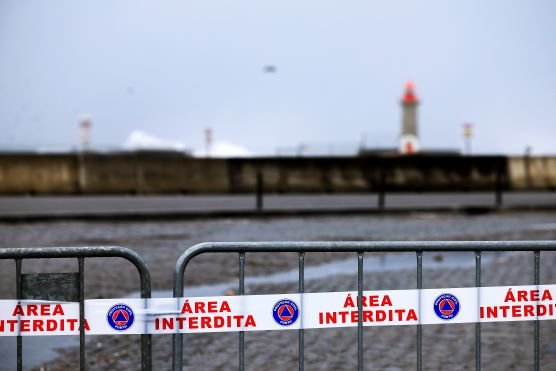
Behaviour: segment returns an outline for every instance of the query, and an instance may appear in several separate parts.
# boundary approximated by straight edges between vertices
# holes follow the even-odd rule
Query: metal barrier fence
[[[138,270],[140,277],[140,284],[141,298],[151,298],[151,283],[150,274],[142,258],[132,250],[122,247],[55,247],[53,248],[16,248],[0,249],[0,259],[15,259],[16,267],[16,292],[18,300],[31,299],[65,301],[79,301],[80,353],[80,370],[85,370],[85,340],[84,317],[84,259],[95,257],[121,257],[131,262]],[[25,274],[21,272],[23,259],[50,259],[53,258],[78,258],[78,273],[55,273]],[[152,369],[151,335],[141,335],[141,367],[143,371],[148,371]],[[17,370],[23,370],[23,355],[22,337],[17,335]]]
[[[534,285],[540,285],[540,251],[556,251],[556,241],[462,241],[454,242],[444,241],[442,242],[226,242],[202,243],[191,247],[182,254],[176,263],[174,275],[173,297],[180,297],[184,295],[184,275],[187,265],[195,256],[205,253],[237,253],[239,258],[239,295],[244,295],[245,265],[246,253],[269,252],[298,252],[299,275],[298,282],[298,293],[304,293],[304,265],[305,253],[322,252],[349,252],[357,254],[358,309],[357,343],[358,369],[363,370],[363,308],[362,303],[363,283],[363,260],[365,252],[416,252],[416,289],[422,289],[422,264],[423,254],[429,252],[475,252],[475,286],[481,287],[481,260],[482,252],[511,252],[524,251],[533,253]],[[149,272],[142,258],[134,251],[121,247],[65,247],[63,248],[20,248],[0,249],[0,259],[15,259],[17,300],[32,299],[79,302],[80,352],[80,369],[85,370],[84,290],[84,259],[95,257],[121,257],[131,262],[139,271],[141,298],[151,298],[151,282]],[[78,273],[52,273],[26,274],[22,273],[22,259],[51,259],[54,258],[78,258]],[[141,337],[141,368],[148,371],[152,369],[152,356],[151,335],[145,334]],[[181,370],[183,365],[183,334],[173,334],[173,354],[172,365],[174,370]],[[535,319],[533,337],[534,370],[538,371],[540,367],[539,349],[539,321]],[[477,322],[475,326],[475,363],[477,371],[481,369],[481,323]],[[417,370],[422,370],[422,326],[416,325],[416,358]],[[238,365],[240,370],[245,370],[244,332],[239,332],[239,354]],[[298,332],[299,344],[299,370],[304,370],[304,330],[300,328]],[[17,336],[17,369],[22,370],[23,366],[22,337]]]
[[[319,252],[351,252],[357,254],[358,305],[358,336],[357,340],[358,370],[363,370],[363,327],[362,304],[363,280],[363,258],[365,252],[416,252],[416,283],[417,289],[422,289],[422,258],[424,252],[475,252],[475,283],[477,287],[481,287],[481,258],[482,252],[504,252],[529,251],[533,253],[534,275],[534,284],[539,285],[540,251],[556,251],[556,241],[471,241],[459,241],[457,242],[226,242],[202,243],[194,246],[185,251],[177,261],[174,273],[173,297],[184,297],[184,275],[187,264],[196,256],[205,253],[238,253],[239,259],[239,295],[244,295],[245,254],[259,252],[297,252],[299,265],[298,293],[304,293],[304,259],[305,253]],[[173,370],[182,370],[183,362],[183,334],[173,334]],[[475,325],[475,360],[476,370],[481,370],[481,325],[478,321]],[[533,337],[534,371],[539,371],[539,321],[535,319]],[[416,348],[417,370],[422,371],[422,325],[416,325]],[[304,370],[304,329],[299,329],[299,359],[298,363],[300,371]],[[245,367],[244,332],[239,332],[239,369],[243,371]]]

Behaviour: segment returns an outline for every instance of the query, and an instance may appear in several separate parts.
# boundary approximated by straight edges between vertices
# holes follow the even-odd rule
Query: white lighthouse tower
[[[417,133],[417,109],[419,102],[415,92],[415,87],[412,81],[408,81],[405,86],[405,91],[401,101],[402,109],[402,128],[400,137],[399,150],[401,154],[411,154],[419,151],[419,143]]]

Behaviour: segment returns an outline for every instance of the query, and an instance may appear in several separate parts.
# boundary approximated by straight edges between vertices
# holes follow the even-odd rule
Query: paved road
[[[58,218],[145,217],[223,215],[247,215],[256,213],[256,203],[254,195],[226,195],[222,196],[63,196],[33,197],[0,197],[0,220],[33,218]],[[378,195],[269,195],[264,198],[264,215],[282,214],[341,213],[374,212],[378,211]],[[385,209],[392,211],[427,211],[488,209],[495,207],[495,195],[491,193],[446,193],[430,194],[391,194],[386,196]],[[556,191],[543,193],[507,193],[503,195],[503,209],[517,210],[528,209],[547,210],[556,209]]]

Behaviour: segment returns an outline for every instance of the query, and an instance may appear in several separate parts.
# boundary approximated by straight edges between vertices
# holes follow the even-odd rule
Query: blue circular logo
[[[114,329],[118,331],[122,331],[126,330],[132,326],[134,322],[134,313],[131,307],[125,304],[117,304],[112,306],[109,310],[107,314],[107,320],[109,325]]]
[[[458,315],[460,309],[460,305],[459,301],[456,296],[449,293],[445,293],[440,295],[435,299],[434,304],[434,311],[438,317],[444,320],[450,320]]]
[[[289,299],[282,299],[277,302],[273,307],[273,317],[276,323],[280,324],[282,326],[289,326],[296,322],[298,318],[299,314],[299,309],[296,303]]]

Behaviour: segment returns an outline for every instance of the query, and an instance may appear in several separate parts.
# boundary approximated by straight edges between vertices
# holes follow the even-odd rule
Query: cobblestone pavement
[[[556,239],[556,215],[548,213],[521,213],[513,214],[474,216],[421,214],[406,216],[386,217],[298,218],[259,220],[216,220],[180,222],[108,223],[85,223],[81,222],[14,224],[0,224],[1,247],[10,247],[78,245],[120,245],[132,248],[145,258],[151,270],[155,289],[167,290],[171,289],[171,272],[177,258],[187,247],[201,241],[236,240],[476,240]],[[482,361],[485,370],[531,369],[533,356],[533,322],[482,324]],[[423,326],[423,365],[425,370],[457,370],[474,369],[474,324]],[[364,328],[365,368],[376,370],[397,370],[414,369],[416,364],[415,344],[416,328],[411,326]],[[307,370],[350,370],[356,367],[357,328],[310,330],[305,331],[305,365]],[[246,333],[246,365],[249,370],[297,368],[298,335],[296,331]],[[238,333],[221,334],[198,334],[185,336],[184,356],[186,369],[220,370],[237,369],[238,349]],[[86,294],[88,298],[119,297],[137,289],[137,274],[118,259],[93,259],[86,263]],[[139,336],[90,336],[87,347],[87,361],[91,370],[117,369],[136,369],[139,361]],[[483,285],[531,284],[533,275],[531,254],[519,253],[495,254],[483,268]],[[219,254],[214,256],[200,256],[194,259],[187,271],[186,285],[226,282],[237,277],[237,255]],[[474,269],[463,263],[461,268],[432,268],[425,265],[423,283],[425,288],[474,286]],[[261,254],[247,255],[246,273],[250,275],[260,275],[297,268],[296,254]],[[415,288],[415,271],[410,269],[365,273],[365,290]],[[541,364],[543,369],[556,369],[556,326],[553,321],[542,321],[541,326]],[[355,268],[353,273],[306,282],[306,292],[356,290]],[[153,339],[154,369],[169,369],[171,362],[171,336],[157,334]],[[79,363],[77,349],[61,349],[59,357],[43,364],[45,370],[75,369]],[[76,261],[64,261],[55,264],[37,261],[24,263],[24,271],[70,271],[76,269]],[[297,283],[253,285],[247,288],[251,294],[296,292]],[[541,262],[541,283],[555,283],[556,254],[544,253]],[[347,258],[347,254],[307,254],[306,266],[318,265],[328,261]],[[14,262],[1,262],[0,277],[3,282],[14,282]],[[16,293],[11,284],[4,284],[0,289],[1,298],[11,298]]]

